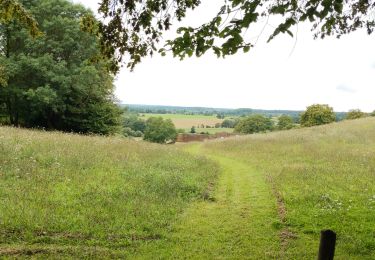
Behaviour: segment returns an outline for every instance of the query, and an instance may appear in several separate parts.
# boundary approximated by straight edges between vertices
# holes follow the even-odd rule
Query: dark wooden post
[[[320,245],[319,249],[318,260],[333,260],[334,258],[335,247],[336,241],[336,233],[331,230],[324,230],[322,231],[321,232]]]

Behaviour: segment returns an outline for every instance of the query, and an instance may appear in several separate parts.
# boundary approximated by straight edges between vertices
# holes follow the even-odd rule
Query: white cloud
[[[338,85],[336,88],[339,92],[340,91],[350,93],[356,93],[356,90],[347,85],[343,84]]]

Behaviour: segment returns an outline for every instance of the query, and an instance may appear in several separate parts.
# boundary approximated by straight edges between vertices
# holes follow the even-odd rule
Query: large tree
[[[335,114],[332,107],[331,107],[326,104],[313,104],[315,105],[308,106],[306,110],[306,111],[301,114],[300,122],[302,126],[307,127],[320,125],[327,124],[334,122],[336,118]]]
[[[172,51],[173,55],[182,58],[193,55],[200,56],[211,48],[217,56],[223,56],[235,54],[240,49],[247,53],[254,43],[244,38],[244,33],[256,23],[263,19],[265,24],[271,17],[279,17],[280,22],[269,36],[269,41],[282,32],[293,35],[293,28],[299,23],[309,21],[313,32],[314,36],[323,38],[332,35],[340,36],[364,27],[370,35],[373,31],[375,24],[374,18],[375,0],[305,0],[301,1],[295,0],[226,0],[217,11],[217,15],[211,18],[205,23],[197,27],[185,27],[179,28],[177,38],[167,41],[165,47],[160,49],[157,43],[161,40],[163,32],[169,30],[174,22],[182,20],[189,9],[194,9],[201,4],[201,0],[101,0],[99,11],[105,18],[100,25],[100,33],[102,37],[103,51],[110,55],[117,54],[119,62],[125,53],[128,58],[127,65],[132,69],[144,56],[152,55],[158,51],[164,54],[166,50]]]
[[[144,140],[152,142],[159,143],[173,142],[176,140],[177,132],[177,131],[173,123],[170,119],[164,119],[161,117],[150,117],[146,122],[146,126],[144,134]]]
[[[0,55],[0,65],[5,68],[6,82],[0,89],[0,108],[9,118],[8,123],[27,127],[41,127],[69,131],[109,134],[117,131],[120,121],[121,111],[114,102],[113,94],[113,76],[109,74],[107,69],[110,62],[106,59],[100,59],[100,50],[97,36],[82,31],[80,22],[82,17],[92,13],[80,5],[76,5],[66,0],[22,0],[23,5],[35,18],[42,35],[33,39],[29,31],[17,18],[0,25],[0,39],[2,48]]]

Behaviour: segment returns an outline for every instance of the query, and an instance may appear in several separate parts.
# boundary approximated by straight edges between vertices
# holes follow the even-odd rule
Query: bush
[[[221,123],[221,127],[224,128],[234,128],[236,123],[236,121],[232,119],[226,119]]]
[[[278,118],[278,122],[277,127],[279,130],[286,130],[290,129],[294,127],[293,118],[287,115],[282,115]]]
[[[363,112],[359,109],[353,109],[349,111],[346,115],[345,119],[350,120],[355,119],[362,118],[367,116],[366,113]]]
[[[181,134],[186,133],[186,130],[182,128],[180,128],[176,130],[178,134]]]
[[[169,119],[164,120],[162,117],[150,117],[146,122],[146,128],[144,134],[144,140],[157,143],[161,143],[174,142],[176,139],[177,135],[177,131],[172,121]]]
[[[125,136],[129,136],[140,137],[142,136],[145,130],[146,126],[146,122],[138,117],[136,114],[126,114],[124,118],[124,130],[123,132]]]
[[[301,114],[301,117],[300,122],[302,126],[307,127],[318,125],[321,125],[331,123],[335,121],[335,114],[332,108],[325,104],[315,104],[308,107],[307,107],[306,111]]]
[[[264,132],[273,130],[273,123],[270,118],[265,117],[261,115],[252,115],[242,119],[241,119],[235,128],[235,132],[249,134],[261,132]]]
[[[128,127],[125,127],[123,131],[123,135],[126,137],[142,137],[143,135],[143,133],[142,132],[137,130],[138,131],[135,131],[132,129]]]

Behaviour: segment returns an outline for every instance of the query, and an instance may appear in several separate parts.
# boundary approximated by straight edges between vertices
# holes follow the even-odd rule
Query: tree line
[[[333,108],[325,104],[315,104],[308,107],[305,111],[300,114],[299,123],[297,125],[291,116],[285,115],[278,117],[276,122],[272,120],[272,118],[261,115],[251,115],[240,120],[238,122],[234,127],[235,132],[239,133],[248,134],[272,131],[277,130],[287,130],[298,127],[308,127],[322,125],[331,123],[337,121],[337,116],[333,110]],[[371,113],[365,113],[358,109],[354,109],[349,111],[346,115],[344,119],[349,120],[357,119],[370,116],[375,116],[375,111]]]

